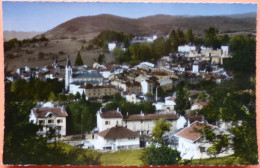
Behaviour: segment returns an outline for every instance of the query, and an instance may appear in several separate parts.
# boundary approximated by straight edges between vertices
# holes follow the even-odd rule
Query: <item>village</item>
[[[12,82],[18,79],[24,79],[28,81],[32,78],[38,78],[42,80],[51,79],[57,79],[65,82],[64,93],[76,95],[76,94],[85,95],[85,99],[91,101],[97,101],[102,103],[102,107],[96,112],[96,123],[97,127],[91,131],[80,135],[67,135],[66,132],[67,127],[65,119],[69,117],[64,106],[56,102],[39,103],[36,107],[32,109],[29,121],[43,127],[37,132],[37,136],[44,137],[51,131],[55,131],[56,137],[48,141],[52,142],[54,141],[64,142],[75,146],[103,151],[114,151],[126,149],[137,149],[144,148],[149,145],[152,136],[152,132],[155,125],[155,120],[163,119],[171,124],[170,131],[166,132],[162,138],[171,148],[176,149],[180,152],[183,159],[187,159],[210,158],[206,151],[213,144],[207,143],[202,133],[194,130],[209,127],[218,136],[224,135],[233,136],[228,130],[232,127],[231,123],[220,121],[213,123],[209,123],[203,115],[199,115],[198,111],[208,104],[210,96],[206,91],[200,90],[189,90],[189,99],[190,109],[185,109],[185,114],[181,114],[175,109],[176,103],[176,93],[173,89],[182,81],[193,84],[198,83],[203,80],[213,80],[218,84],[225,80],[232,79],[233,75],[232,72],[225,71],[222,65],[225,58],[231,58],[231,53],[228,46],[223,46],[219,49],[214,50],[210,47],[198,46],[190,43],[182,46],[178,46],[178,52],[161,57],[156,63],[142,62],[137,65],[104,64],[94,63],[92,67],[84,66],[73,66],[69,55],[66,65],[60,65],[56,58],[52,65],[40,68],[34,68],[26,67],[17,69],[16,73],[6,76],[6,80]],[[110,100],[106,98],[117,94],[120,94],[127,102],[136,103],[151,101],[156,110],[154,114],[146,114],[140,110],[140,114],[122,114],[119,107],[113,110],[105,111],[102,109]],[[110,52],[114,50],[121,43],[112,42],[107,44]],[[233,154],[234,150],[229,149],[218,156],[225,156]],[[156,39],[156,35],[146,40],[146,43]],[[142,42],[139,38],[134,38],[133,43]],[[159,96],[159,92],[167,92],[167,95]],[[199,99],[199,95],[205,98]],[[145,38],[141,38],[145,43]]]

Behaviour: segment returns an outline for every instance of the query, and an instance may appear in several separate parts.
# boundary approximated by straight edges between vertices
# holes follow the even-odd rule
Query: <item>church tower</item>
[[[69,92],[69,86],[72,81],[72,68],[71,61],[69,56],[68,54],[67,63],[67,64],[65,68],[65,91]]]

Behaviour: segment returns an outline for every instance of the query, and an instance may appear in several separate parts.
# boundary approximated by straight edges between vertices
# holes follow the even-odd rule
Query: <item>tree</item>
[[[152,145],[144,149],[144,151],[141,156],[140,158],[142,161],[144,165],[177,165],[180,160],[181,160],[180,153],[175,149],[173,149],[169,147],[165,144],[163,144],[158,147],[156,147],[153,143]]]
[[[188,30],[185,35],[186,41],[188,42],[192,42],[193,44],[194,40],[194,35],[192,29],[191,28],[189,29]]]
[[[205,91],[201,91],[203,92],[200,92],[196,100],[199,101],[206,101],[208,97],[207,93]]]
[[[218,31],[219,30],[213,27],[209,27],[209,28],[205,30],[205,37],[204,42],[205,40],[205,45],[209,47],[213,47],[213,49],[215,49],[220,48],[220,44],[221,46],[219,39],[217,37]]]
[[[77,57],[76,58],[74,66],[75,65],[76,66],[80,66],[84,65],[84,64],[79,51],[78,52]]]
[[[155,125],[152,131],[152,133],[155,139],[155,141],[159,142],[163,141],[161,139],[162,136],[165,132],[170,130],[171,125],[172,124],[167,122],[163,119],[159,119],[161,120],[157,120],[153,121],[155,122]]]
[[[187,86],[183,81],[178,84],[176,93],[177,95],[176,100],[176,104],[175,108],[178,113],[182,115],[185,115],[185,110],[189,108],[190,108],[189,95],[189,91]]]
[[[230,41],[230,47],[233,53],[233,54],[232,58],[230,58],[224,61],[224,66],[226,69],[234,71],[236,75],[238,75],[243,74],[247,76],[249,74],[255,74],[256,70],[256,63],[255,65],[256,57],[256,43],[255,39],[249,37],[239,36],[234,36]]]
[[[101,64],[105,62],[105,55],[103,54],[99,54],[98,60],[98,64],[99,62]]]

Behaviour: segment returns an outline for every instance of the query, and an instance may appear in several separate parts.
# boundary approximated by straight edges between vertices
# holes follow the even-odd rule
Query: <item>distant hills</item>
[[[104,30],[112,30],[120,32],[129,33],[136,35],[150,35],[154,34],[161,35],[166,35],[170,33],[172,29],[180,28],[184,31],[191,27],[197,36],[202,36],[206,28],[210,27],[214,27],[218,28],[220,33],[246,32],[255,33],[256,27],[256,13],[247,13],[245,14],[232,15],[222,16],[180,16],[158,15],[145,17],[134,19],[127,18],[111,15],[105,14],[93,16],[84,16],[75,18],[61,24],[45,33],[46,37],[52,39],[57,39],[77,37],[83,37],[88,38],[92,37],[100,32]]]
[[[4,37],[4,41],[7,41],[11,39],[16,38],[19,40],[27,39],[28,38],[32,38],[38,35],[43,33],[44,32],[39,32],[33,31],[29,32],[17,31],[4,31],[3,33]]]

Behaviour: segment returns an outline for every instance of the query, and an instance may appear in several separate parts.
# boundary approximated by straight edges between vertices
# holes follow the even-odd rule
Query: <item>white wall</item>
[[[196,155],[197,150],[196,145],[192,142],[180,137],[179,136],[179,141],[178,150],[181,154],[182,159],[190,159],[194,158],[193,159],[197,158],[197,153]]]
[[[84,90],[84,88],[80,88],[80,86],[79,85],[71,84],[69,86],[69,93],[71,93],[75,95],[75,93],[76,95],[78,91],[82,96],[82,94]]]
[[[98,131],[100,132],[105,130],[116,126],[116,125],[120,125],[124,124],[122,122],[122,118],[103,118],[101,117],[99,112],[97,112],[97,123]],[[106,121],[110,123],[108,124],[106,124]]]
[[[113,151],[114,150],[118,150],[118,147],[123,146],[124,146],[125,149],[130,149],[134,147],[135,148],[139,148],[140,144],[140,139],[139,137],[135,137],[135,139],[131,139],[125,138],[112,140],[108,139],[104,139],[103,137],[96,135],[95,134],[95,139],[93,141],[94,148],[99,150],[103,150],[104,147],[111,147]]]
[[[114,50],[116,46],[116,43],[108,43],[108,48],[110,52]]]
[[[196,46],[193,46],[185,45],[183,46],[178,46],[178,52],[187,52],[188,54],[188,52],[196,50]]]
[[[186,121],[185,117],[182,116],[181,115],[177,121],[177,129],[184,128],[184,124],[185,125],[187,121]]]

